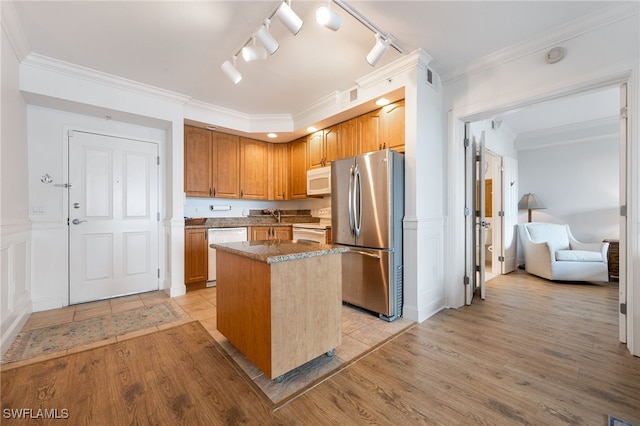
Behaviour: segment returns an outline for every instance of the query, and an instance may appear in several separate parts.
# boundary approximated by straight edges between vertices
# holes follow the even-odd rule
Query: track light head
[[[239,83],[242,78],[242,76],[239,71],[235,67],[236,58],[234,55],[233,60],[233,64],[228,60],[223,63],[221,67],[223,71],[231,81],[235,84]]]
[[[278,17],[281,21],[289,30],[295,36],[300,30],[304,22],[299,17],[285,1],[283,1],[276,13]]]
[[[389,41],[383,39],[380,34],[376,34],[376,42],[374,46],[368,54],[367,53],[366,60],[371,66],[375,66],[384,55],[388,49],[389,45]]]
[[[258,60],[262,60],[267,58],[267,52],[264,47],[260,46],[245,46],[242,50],[243,59],[247,62]]]
[[[317,10],[316,15],[316,20],[319,24],[324,26],[334,31],[336,31],[340,28],[341,24],[341,16],[329,7],[322,6]]]
[[[255,34],[255,36],[262,44],[268,53],[272,55],[276,52],[279,47],[278,43],[275,39],[270,33],[267,26],[269,21],[266,21],[258,30]]]
[[[263,60],[267,58],[267,52],[265,48],[255,44],[255,37],[253,37],[253,43],[251,46],[247,45],[242,48],[242,56],[246,62],[258,60]]]

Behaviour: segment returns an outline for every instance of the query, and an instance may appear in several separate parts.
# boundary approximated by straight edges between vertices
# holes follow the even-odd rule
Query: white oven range
[[[293,240],[304,242],[309,242],[325,244],[330,244],[330,223],[324,223],[319,223],[297,223],[292,225],[292,234]]]

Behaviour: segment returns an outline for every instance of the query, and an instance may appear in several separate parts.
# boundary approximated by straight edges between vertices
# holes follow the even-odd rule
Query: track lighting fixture
[[[280,6],[277,10],[276,14],[281,21],[289,30],[295,36],[300,30],[303,24],[303,22],[295,12],[291,9],[290,5],[285,1],[283,1]]]
[[[279,47],[278,43],[268,30],[268,26],[271,20],[267,19],[266,18],[265,22],[258,30],[255,34],[255,36],[262,44],[268,53],[272,55],[276,52]]]
[[[242,78],[242,76],[235,66],[237,57],[235,55],[233,58],[233,64],[228,60],[223,63],[221,67],[223,71],[234,84],[239,83]]]
[[[323,6],[319,8],[316,12],[316,20],[319,24],[324,26],[334,31],[336,31],[340,28],[341,24],[341,16],[331,9],[331,0],[330,1],[327,7]]]
[[[374,46],[371,50],[366,57],[367,62],[372,66],[375,66],[384,55],[388,49],[389,45],[388,41],[382,38],[382,36],[378,33],[376,33],[376,42]]]
[[[246,62],[265,59],[267,58],[267,52],[265,48],[261,46],[256,45],[255,41],[255,37],[253,37],[253,44],[249,46],[249,45],[242,47],[242,53],[243,57]]]
[[[233,63],[227,60],[220,67],[228,77],[236,84],[243,78],[236,68],[236,61],[237,57],[241,52],[245,61],[250,61],[266,59],[267,54],[272,55],[280,48],[278,43],[269,31],[269,25],[273,17],[277,15],[284,25],[295,35],[298,33],[302,26],[303,22],[291,8],[291,0],[283,0],[276,9],[271,12],[260,27],[252,36],[233,56]],[[255,39],[259,40],[262,46],[256,45]]]

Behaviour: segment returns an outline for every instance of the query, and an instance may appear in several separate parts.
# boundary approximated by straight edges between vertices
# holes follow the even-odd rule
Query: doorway
[[[70,131],[68,135],[68,173],[70,183],[68,196],[69,282],[69,303],[74,304],[159,289],[159,193],[158,184],[159,174],[158,145],[153,143],[79,131]]]
[[[619,137],[614,137],[611,149],[619,154],[619,160],[615,165],[617,169],[609,168],[609,173],[614,175],[615,182],[607,185],[607,190],[616,192],[619,197],[609,210],[614,215],[612,221],[614,230],[619,230],[620,245],[621,273],[619,284],[620,288],[619,296],[620,304],[625,304],[626,298],[627,280],[625,274],[626,268],[621,264],[625,262],[626,244],[626,216],[618,214],[619,206],[626,206],[626,185],[628,178],[626,167],[628,151],[625,133],[628,125],[624,114],[618,112],[627,110],[624,100],[627,88],[625,83],[610,81],[608,85],[600,85],[572,91],[563,97],[554,96],[545,101],[541,100],[527,104],[518,105],[513,111],[521,111],[536,108],[540,105],[554,101],[562,101],[572,98],[578,98],[603,91],[616,92],[620,94],[620,105],[609,109],[610,117],[603,121],[609,120],[616,127],[620,126]],[[549,209],[543,213],[538,213],[539,221],[555,221],[569,223],[590,211],[585,207],[573,216],[559,214],[557,210]],[[480,113],[470,118],[474,120],[489,120],[504,124],[508,119],[513,110],[505,110]],[[552,163],[553,156],[549,155],[543,160],[544,154],[537,157],[537,167],[549,176],[559,165]],[[562,130],[583,130],[582,140],[593,140],[600,136],[594,131],[584,134],[585,126],[581,124],[577,124],[571,129],[566,125]],[[620,312],[620,341],[626,342],[626,315]],[[516,173],[515,178],[507,177],[506,181],[517,188],[523,179]],[[548,129],[541,129],[545,131],[529,131],[530,135],[541,137],[552,134]],[[518,196],[523,192],[534,192],[527,186],[530,182],[520,187]],[[593,175],[603,172],[601,168],[594,169],[589,166],[585,165],[585,169],[591,170]],[[571,142],[554,141],[560,145],[564,144],[566,149],[572,142],[580,142],[580,137]],[[599,158],[589,158],[586,162],[592,166],[598,163]],[[552,204],[557,209],[563,197],[557,197]],[[583,120],[587,122],[598,121],[593,116]],[[534,179],[539,183],[548,177],[543,174],[541,178]],[[601,224],[601,220],[590,220],[591,226],[595,223]],[[551,145],[552,140],[548,137],[544,143]],[[585,153],[574,151],[574,157]],[[530,143],[534,138],[530,138],[526,142]],[[554,179],[557,187],[558,179]],[[590,197],[595,200],[600,197]],[[572,149],[580,145],[575,144]],[[601,214],[601,212],[596,212],[592,214]],[[521,157],[516,154],[516,159]],[[510,210],[507,206],[504,210]],[[592,171],[597,169],[598,173]],[[545,148],[543,144],[540,148]]]

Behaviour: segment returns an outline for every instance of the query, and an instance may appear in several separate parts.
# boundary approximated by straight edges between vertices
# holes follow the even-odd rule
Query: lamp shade
[[[531,193],[528,193],[523,195],[518,204],[518,209],[544,209],[546,208],[543,203],[539,200],[535,194]]]

